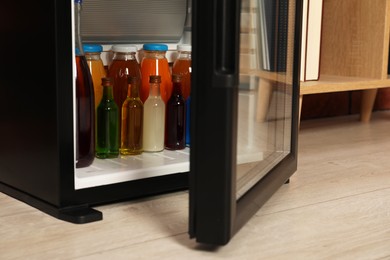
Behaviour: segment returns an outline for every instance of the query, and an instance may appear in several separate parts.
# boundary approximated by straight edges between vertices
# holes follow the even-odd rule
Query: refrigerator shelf
[[[148,178],[184,172],[189,172],[189,161],[190,149],[186,148],[182,150],[164,150],[160,152],[152,153],[145,152],[139,155],[129,156],[122,156],[112,159],[98,159],[96,158],[91,166],[82,168],[77,168],[75,171],[75,190],[111,184]]]

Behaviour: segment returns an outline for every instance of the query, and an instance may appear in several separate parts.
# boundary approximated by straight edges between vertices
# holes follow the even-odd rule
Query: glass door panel
[[[297,133],[298,125],[299,73],[300,25],[302,5],[301,0],[240,0],[233,1],[215,0],[200,1],[193,2],[193,55],[191,124],[190,185],[190,236],[195,237],[198,242],[219,245],[227,244],[230,239],[289,178],[297,169]]]
[[[236,171],[237,175],[236,198],[238,199],[244,194],[290,153],[291,149],[292,104],[293,98],[292,84],[293,60],[293,53],[288,51],[294,48],[294,26],[290,26],[295,20],[294,1],[282,0],[275,1],[271,0],[242,0],[240,35],[240,78],[238,103],[237,140],[237,164]]]

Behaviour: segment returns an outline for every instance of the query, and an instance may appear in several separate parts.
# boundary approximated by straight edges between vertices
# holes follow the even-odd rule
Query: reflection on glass
[[[290,153],[292,122],[292,75],[294,30],[293,26],[295,7],[295,1],[289,0],[242,0],[241,23],[240,66],[239,107],[237,149],[237,188],[236,199],[240,198],[244,194]]]

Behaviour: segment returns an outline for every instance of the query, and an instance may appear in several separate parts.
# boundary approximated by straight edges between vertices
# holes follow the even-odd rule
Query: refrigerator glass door
[[[190,236],[195,237],[198,242],[221,245],[225,244],[272,195],[280,186],[287,182],[297,168],[297,137],[299,82],[297,77],[299,70],[299,50],[301,6],[300,0],[250,0],[234,1],[212,0],[214,1],[196,1],[193,6],[193,73],[192,112],[193,124],[192,129],[190,175]]]

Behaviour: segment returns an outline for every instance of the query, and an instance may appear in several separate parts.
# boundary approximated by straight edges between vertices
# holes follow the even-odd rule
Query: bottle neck
[[[115,52],[114,55],[113,59],[116,60],[136,60],[135,53],[129,53],[119,52]]]
[[[74,7],[75,23],[75,48],[79,50],[79,54],[78,55],[82,56],[84,55],[83,46],[82,48],[81,30],[81,26],[80,28],[81,20],[81,7],[82,7],[81,3],[74,3]]]
[[[153,96],[155,97],[160,96],[160,84],[158,83],[150,83],[150,91],[149,96]]]
[[[113,86],[111,85],[103,85],[103,99],[106,100],[113,100]]]
[[[152,59],[150,58],[157,59],[166,59],[166,52],[164,51],[144,51],[144,58],[145,58]]]
[[[139,98],[139,85],[136,83],[130,83],[132,84],[128,84],[128,91],[127,96],[131,98],[135,99]]]
[[[177,96],[181,95],[180,96],[184,95],[182,93],[182,83],[180,82],[173,82],[173,94]]]

